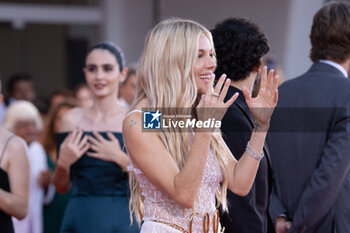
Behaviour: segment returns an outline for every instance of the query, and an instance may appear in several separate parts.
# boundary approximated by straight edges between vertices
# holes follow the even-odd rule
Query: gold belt
[[[179,226],[176,224],[171,223],[159,220],[151,220],[151,221],[163,224],[173,228],[183,233],[192,233],[192,227],[194,216],[199,214],[197,213],[193,213],[190,218],[189,229],[189,231],[186,231],[183,227]],[[217,210],[216,209],[213,215],[213,233],[220,233],[224,233],[225,229],[225,228],[220,229],[220,232],[219,231],[219,211]],[[206,212],[203,217],[203,233],[207,233],[209,232],[210,220],[209,214]]]

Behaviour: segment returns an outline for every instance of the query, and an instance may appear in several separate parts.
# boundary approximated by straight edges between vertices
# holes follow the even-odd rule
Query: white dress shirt
[[[332,66],[341,72],[344,76],[345,77],[347,78],[348,77],[346,69],[338,63],[328,60],[320,60],[320,62],[328,64]]]

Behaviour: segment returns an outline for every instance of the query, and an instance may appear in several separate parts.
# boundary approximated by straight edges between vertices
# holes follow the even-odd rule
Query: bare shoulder
[[[82,107],[77,107],[68,111],[62,118],[60,126],[59,132],[66,132],[74,130],[77,125],[78,127],[79,122],[82,117],[84,112]]]
[[[142,112],[138,111],[132,111],[124,118],[123,125],[123,135],[126,146],[130,156],[135,159],[138,155],[142,155],[141,151],[142,152],[152,151],[157,150],[158,147],[163,147],[158,132],[145,132],[143,128],[143,119]],[[138,110],[145,106],[137,106],[133,109]]]
[[[21,138],[17,136],[14,135],[10,140],[8,143],[6,151],[7,156],[5,156],[11,160],[14,159],[19,159],[19,160],[23,159],[27,159],[28,157],[27,145],[25,141]]]
[[[146,132],[143,128],[142,112],[133,112],[126,117],[123,122],[123,136],[124,142],[130,158],[134,166],[140,169],[144,172],[149,173],[146,170],[155,168],[152,165],[159,155],[164,155],[166,152],[164,145],[161,140],[159,136],[159,132]]]
[[[123,134],[126,133],[134,133],[141,132],[142,128],[142,113],[143,112],[139,111],[147,105],[147,101],[143,100],[127,113],[126,112],[125,117],[123,121]]]
[[[122,128],[123,135],[127,136],[131,134],[133,135],[138,134],[140,134],[142,130],[142,113],[140,112],[132,112],[132,113],[126,116],[123,121],[123,130]]]

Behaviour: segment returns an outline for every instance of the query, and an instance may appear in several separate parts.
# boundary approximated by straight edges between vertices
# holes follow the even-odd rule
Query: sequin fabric
[[[170,223],[175,224],[183,228],[187,231],[189,231],[190,218],[194,210],[184,208],[171,199],[169,196],[163,193],[155,186],[148,179],[142,172],[142,171],[130,165],[127,170],[134,172],[141,188],[144,199],[144,218],[143,216],[144,223],[141,228],[141,233],[179,233],[180,231],[160,223],[152,222],[152,220],[157,220]],[[223,178],[223,176],[217,160],[212,151],[210,149],[208,155],[203,177],[199,192],[196,200],[194,209],[197,214],[194,218],[192,226],[192,233],[203,233],[203,217],[205,213],[209,213],[210,219],[210,233],[214,232],[212,228],[213,222],[213,215],[216,209],[215,202],[215,192]]]

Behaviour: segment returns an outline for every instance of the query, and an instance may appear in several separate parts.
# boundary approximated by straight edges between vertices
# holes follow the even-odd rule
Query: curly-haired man
[[[239,92],[240,94],[238,98],[229,108],[223,119],[221,128],[225,142],[235,157],[239,159],[246,149],[245,146],[250,139],[250,135],[254,128],[254,120],[249,110],[242,92],[244,86],[252,93],[253,87],[261,68],[262,57],[269,51],[269,47],[267,39],[265,35],[256,24],[248,20],[241,18],[230,18],[216,25],[212,31],[217,59],[216,77],[226,74],[231,79],[231,83],[226,98],[229,99],[234,93]],[[267,212],[270,189],[271,166],[268,149],[265,144],[264,151],[265,157],[261,160],[259,169],[257,173],[255,181],[249,194],[245,197],[238,196],[229,191],[227,196],[229,207],[229,214],[225,213],[221,213],[221,222],[228,232],[251,233],[260,233],[273,232]]]

